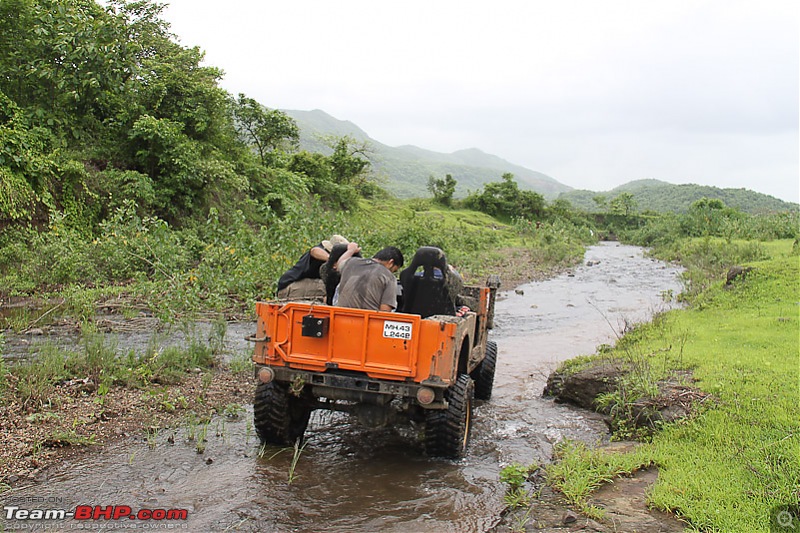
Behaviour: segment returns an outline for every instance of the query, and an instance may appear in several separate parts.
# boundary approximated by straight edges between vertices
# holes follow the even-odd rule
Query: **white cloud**
[[[224,6],[208,0],[172,0],[164,15],[185,46],[197,45],[207,51],[207,62],[226,71],[223,86],[232,93],[244,92],[271,107],[290,109],[322,109],[338,118],[354,122],[378,141],[391,145],[412,144],[440,152],[475,147],[544,173],[575,188],[610,188],[632,179],[655,177],[673,182],[690,181],[724,187],[745,187],[798,202],[798,75],[800,63],[800,8],[796,2],[741,0],[604,1],[564,0],[558,2],[498,0],[490,4],[449,0],[396,2],[299,0],[284,2],[229,0]]]

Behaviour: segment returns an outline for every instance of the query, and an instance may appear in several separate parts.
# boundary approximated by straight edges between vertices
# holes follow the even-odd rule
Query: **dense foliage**
[[[603,193],[584,190],[575,190],[563,193],[559,197],[567,200],[578,208],[591,212],[603,212],[607,210],[610,203],[624,195],[629,195],[639,212],[657,212],[686,213],[693,203],[703,198],[719,200],[726,205],[746,213],[757,214],[792,210],[798,211],[798,204],[786,202],[764,194],[745,189],[735,189],[689,184],[676,185],[656,180],[637,180]]]
[[[541,218],[544,213],[545,203],[543,196],[535,192],[520,190],[512,173],[505,173],[502,177],[502,181],[489,183],[484,186],[482,191],[470,194],[463,202],[465,206],[499,218],[508,219],[520,215],[535,219]]]
[[[683,237],[722,237],[730,241],[734,239],[754,240],[797,239],[800,235],[800,214],[797,210],[757,215],[751,215],[727,206],[721,200],[702,198],[691,204],[687,212],[683,214],[668,213],[641,217],[643,224],[631,231],[622,231],[620,236],[627,241],[644,246],[657,246],[672,243]]]
[[[322,192],[321,199],[337,206],[349,201],[364,187],[365,160],[345,140],[331,157],[321,157],[313,167],[289,169],[292,151],[297,147],[299,133],[295,121],[280,111],[268,109],[242,94],[234,98],[219,87],[220,69],[202,65],[203,53],[197,48],[184,48],[175,42],[166,23],[158,17],[163,6],[149,1],[114,0],[104,8],[92,0],[3,0],[0,9],[0,222],[29,221],[41,225],[60,213],[65,217],[63,222],[91,235],[127,200],[134,202],[139,216],[154,215],[174,225],[205,220],[213,207],[224,217],[236,208],[257,221],[272,209],[288,209],[290,203],[304,202],[308,193]]]
[[[157,217],[139,215],[134,204],[128,201],[103,223],[94,237],[87,237],[57,217],[45,231],[28,228],[7,229],[0,238],[0,292],[5,298],[36,296],[47,302],[42,310],[12,314],[4,325],[23,330],[42,313],[55,308],[58,314],[91,321],[97,307],[112,299],[123,313],[145,309],[170,322],[201,312],[252,313],[254,300],[273,297],[277,279],[302,253],[325,237],[338,232],[359,243],[370,254],[391,243],[409,255],[422,245],[435,245],[447,250],[448,258],[470,282],[479,282],[510,259],[506,250],[513,248],[529,251],[521,267],[569,265],[582,258],[584,246],[595,241],[590,227],[558,219],[536,223],[521,217],[508,226],[477,212],[449,209],[439,210],[425,201],[380,200],[367,203],[362,200],[360,209],[348,213],[317,210],[292,210],[281,216],[273,214],[260,227],[249,223],[241,211],[229,215],[224,222],[214,209],[204,223],[176,229]]]

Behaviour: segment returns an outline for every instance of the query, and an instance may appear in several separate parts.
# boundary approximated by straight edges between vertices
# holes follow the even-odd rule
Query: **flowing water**
[[[187,521],[129,522],[129,526],[170,528],[200,531],[465,532],[485,531],[496,525],[503,506],[504,486],[497,480],[502,467],[512,462],[548,462],[555,442],[567,437],[592,443],[606,438],[606,426],[597,416],[540,397],[547,377],[559,362],[577,355],[593,353],[599,344],[612,343],[624,328],[669,307],[662,296],[680,291],[677,268],[643,257],[641,249],[609,242],[588,248],[583,265],[551,280],[532,283],[499,293],[494,329],[489,337],[498,343],[498,363],[493,400],[476,405],[472,438],[466,457],[456,462],[425,457],[415,427],[371,430],[353,425],[345,414],[313,414],[305,446],[295,459],[293,451],[268,448],[260,454],[249,410],[236,419],[218,417],[207,426],[205,452],[197,452],[197,427],[161,432],[157,443],[123,442],[57,467],[46,482],[12,491],[15,498],[30,496],[58,499],[64,508],[73,509],[76,505],[127,506],[135,509],[187,509]],[[228,331],[240,339],[244,329],[249,334],[253,324],[243,324]],[[107,523],[103,519],[86,527]]]

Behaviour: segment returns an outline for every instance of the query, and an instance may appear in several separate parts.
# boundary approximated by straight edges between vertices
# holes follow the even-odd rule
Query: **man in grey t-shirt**
[[[397,306],[397,282],[394,274],[403,266],[404,260],[401,251],[395,247],[387,247],[381,250],[370,259],[361,258],[352,256],[360,251],[360,247],[355,243],[350,243],[347,250],[338,261],[337,267],[342,276],[339,285],[337,306],[386,311],[393,311]]]

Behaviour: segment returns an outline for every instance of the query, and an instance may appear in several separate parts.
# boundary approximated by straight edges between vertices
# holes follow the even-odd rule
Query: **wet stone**
[[[548,381],[543,393],[544,396],[553,396],[557,402],[570,403],[586,409],[595,409],[595,399],[601,394],[610,392],[615,389],[616,384],[624,372],[620,366],[613,364],[601,364],[582,369],[574,373],[554,372],[548,377]]]

